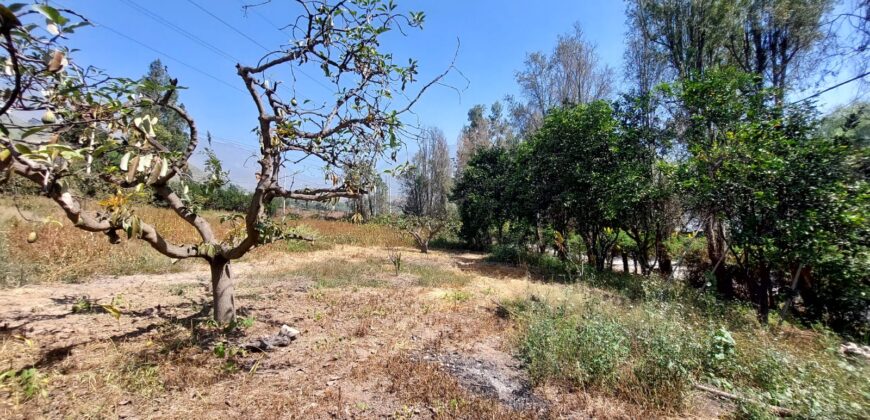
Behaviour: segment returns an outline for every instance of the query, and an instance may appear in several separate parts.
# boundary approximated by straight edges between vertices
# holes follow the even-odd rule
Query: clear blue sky
[[[249,188],[253,182],[253,159],[245,160],[257,147],[251,131],[256,123],[256,113],[234,69],[236,59],[245,64],[255,63],[265,52],[259,44],[273,49],[288,41],[288,34],[276,29],[295,18],[291,0],[275,0],[245,17],[241,5],[259,0],[52,0],[52,5],[72,8],[97,23],[97,27],[80,30],[73,39],[73,46],[82,49],[75,56],[78,63],[98,66],[113,75],[137,78],[143,75],[152,59],[159,58],[169,67],[170,74],[186,87],[179,97],[204,131],[208,129],[219,142],[214,145],[235,181]],[[459,39],[460,45],[456,66],[468,81],[455,74],[447,82],[464,90],[460,92],[438,86],[428,93],[416,109],[416,117],[422,125],[442,128],[453,148],[470,106],[477,104],[489,104],[517,91],[514,74],[521,67],[526,52],[551,50],[558,35],[570,31],[575,21],[580,23],[588,39],[596,44],[603,60],[621,75],[625,22],[623,1],[613,0],[509,1],[499,0],[396,0],[403,9],[425,11],[427,16],[424,31],[411,31],[407,38],[391,37],[385,45],[402,62],[408,57],[417,57],[421,66],[420,80],[425,80],[442,71],[452,59]],[[317,161],[305,161],[296,184],[321,184]],[[220,48],[219,54],[150,17],[148,12]],[[301,76],[296,88],[316,96],[325,94],[324,88]],[[244,35],[234,31],[195,5],[192,1],[228,23]],[[413,147],[399,157],[407,160]],[[275,80],[289,76],[274,74]]]

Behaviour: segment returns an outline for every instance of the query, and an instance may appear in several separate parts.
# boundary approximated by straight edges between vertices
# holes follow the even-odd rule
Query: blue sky
[[[254,0],[53,0],[52,5],[73,8],[95,22],[98,26],[79,31],[71,43],[80,50],[75,57],[79,63],[97,66],[116,76],[141,77],[154,58],[160,58],[182,85],[189,88],[181,93],[181,100],[195,118],[202,131],[209,130],[218,142],[214,145],[234,180],[245,187],[253,184],[253,159],[246,159],[257,147],[251,130],[256,124],[256,112],[235,71],[235,61],[251,65],[265,53],[261,46],[275,48],[289,40],[288,34],[276,29],[295,18],[291,0],[276,0],[245,15],[241,6]],[[447,1],[398,0],[400,7],[415,11],[424,10],[427,16],[424,31],[410,31],[409,37],[390,37],[385,45],[402,62],[411,57],[418,58],[421,68],[420,80],[426,80],[443,71],[453,57],[458,41],[460,45],[456,65],[467,80],[454,73],[447,82],[463,91],[437,87],[427,93],[415,109],[420,125],[441,127],[453,148],[469,108],[476,104],[489,104],[517,91],[514,74],[522,65],[526,52],[551,50],[559,34],[570,31],[575,21],[580,23],[588,39],[596,44],[601,58],[621,75],[625,22],[623,1],[614,0],[507,1],[485,0]],[[295,181],[297,185],[322,184],[318,163],[311,160],[303,163]],[[296,89],[316,96],[327,94],[323,87],[304,77],[299,77]],[[173,29],[172,24],[220,49],[217,53]],[[835,92],[825,97],[829,102],[839,102],[848,92]],[[398,157],[407,160],[414,150],[410,147]],[[197,5],[234,27],[235,31],[201,9]],[[286,75],[276,74],[276,80]]]

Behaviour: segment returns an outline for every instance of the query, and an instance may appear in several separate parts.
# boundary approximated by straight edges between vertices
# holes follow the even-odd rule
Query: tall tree
[[[825,23],[834,5],[834,0],[741,0],[730,16],[732,31],[725,42],[729,55],[729,61],[745,72],[762,76],[758,84],[777,89],[776,100],[782,104],[785,94],[796,80],[817,70],[815,65],[821,57],[824,44],[832,41],[833,35],[826,32]]]
[[[674,71],[677,78],[681,80],[690,79],[710,68],[723,63],[726,57],[725,42],[729,33],[727,29],[734,2],[715,0],[633,0],[628,4],[627,11],[630,25],[637,29],[645,42],[665,60]]]
[[[618,238],[619,217],[626,202],[624,195],[628,192],[624,187],[630,173],[621,168],[619,139],[616,133],[617,124],[611,107],[605,101],[596,101],[591,103],[562,108],[554,108],[546,117],[542,126],[531,139],[531,150],[530,177],[534,183],[534,200],[549,211],[551,217],[564,211],[567,223],[563,224],[557,219],[553,223],[563,236],[567,237],[568,229],[572,228],[584,241],[589,262],[599,270],[605,270],[605,262]]]
[[[490,133],[490,121],[485,116],[485,106],[480,104],[472,107],[468,112],[468,123],[463,127],[459,137],[457,147],[456,170],[458,174],[462,172],[469,160],[478,150],[490,147],[492,145]]]
[[[403,212],[409,215],[431,217],[440,217],[446,215],[448,199],[452,185],[452,176],[450,156],[445,136],[441,130],[433,127],[425,130],[419,144],[419,148],[413,159],[413,166],[403,174],[402,181],[405,194],[405,203],[403,207]]]
[[[613,90],[614,78],[612,69],[602,63],[594,45],[586,40],[579,22],[574,26],[573,31],[559,36],[556,44],[551,53],[535,52],[527,54],[524,69],[516,73],[516,78],[526,102],[513,107],[513,112],[522,123],[522,127],[518,127],[528,135],[541,125],[544,116],[552,107],[588,103],[595,100],[609,98]]]

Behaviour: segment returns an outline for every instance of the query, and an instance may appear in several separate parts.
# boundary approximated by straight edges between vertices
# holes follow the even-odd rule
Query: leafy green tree
[[[868,210],[861,194],[866,194],[866,183],[856,179],[850,164],[850,141],[844,136],[822,137],[817,129],[818,121],[811,107],[805,106],[778,107],[775,90],[757,88],[756,78],[738,71],[724,69],[710,72],[698,80],[684,84],[680,94],[687,107],[695,109],[693,121],[698,131],[689,144],[690,157],[683,169],[683,188],[691,202],[723,220],[722,231],[731,259],[738,267],[738,280],[746,283],[758,310],[759,320],[766,323],[769,312],[778,299],[774,292],[777,278],[783,287],[806,273],[803,268],[820,267],[835,254],[842,260],[859,261],[866,252],[866,227],[861,227]]]
[[[506,188],[507,180],[515,171],[508,153],[505,149],[493,147],[478,150],[470,159],[465,169],[455,184],[451,197],[457,204],[461,223],[460,236],[471,246],[479,249],[488,247],[491,243],[492,239],[490,232],[493,229],[500,229],[509,218],[509,193]]]
[[[623,210],[626,179],[619,160],[619,139],[616,131],[617,123],[610,105],[602,101],[596,101],[591,103],[553,110],[547,115],[541,128],[530,140],[533,158],[529,169],[534,183],[534,199],[547,209],[551,217],[562,212],[566,218],[564,222],[578,233],[586,246],[589,262],[599,270],[604,270],[605,262],[617,240],[620,226],[619,216]],[[557,219],[555,226],[565,237],[569,226],[561,225]]]
[[[619,123],[617,136],[619,144],[617,152],[622,175],[619,179],[624,183],[619,187],[623,190],[624,202],[619,219],[621,227],[633,242],[633,254],[644,276],[650,274],[654,265],[658,265],[662,275],[669,277],[672,271],[670,254],[664,244],[677,228],[682,215],[681,205],[676,197],[674,174],[675,165],[660,157],[668,148],[671,134],[657,112],[653,109],[656,98],[651,94],[637,97],[625,95],[615,103],[615,115]]]

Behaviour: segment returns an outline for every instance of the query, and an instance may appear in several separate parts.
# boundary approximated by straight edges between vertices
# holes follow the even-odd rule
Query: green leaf
[[[117,320],[119,320],[121,315],[121,311],[118,308],[111,304],[101,304],[100,306],[108,313],[112,316]]]
[[[43,130],[47,128],[46,126],[37,126],[28,129],[22,132],[20,136],[21,139],[24,139]]]
[[[69,20],[63,16],[58,10],[50,6],[43,4],[38,5],[34,5],[33,9],[43,15],[52,22],[59,25],[63,25]]]

